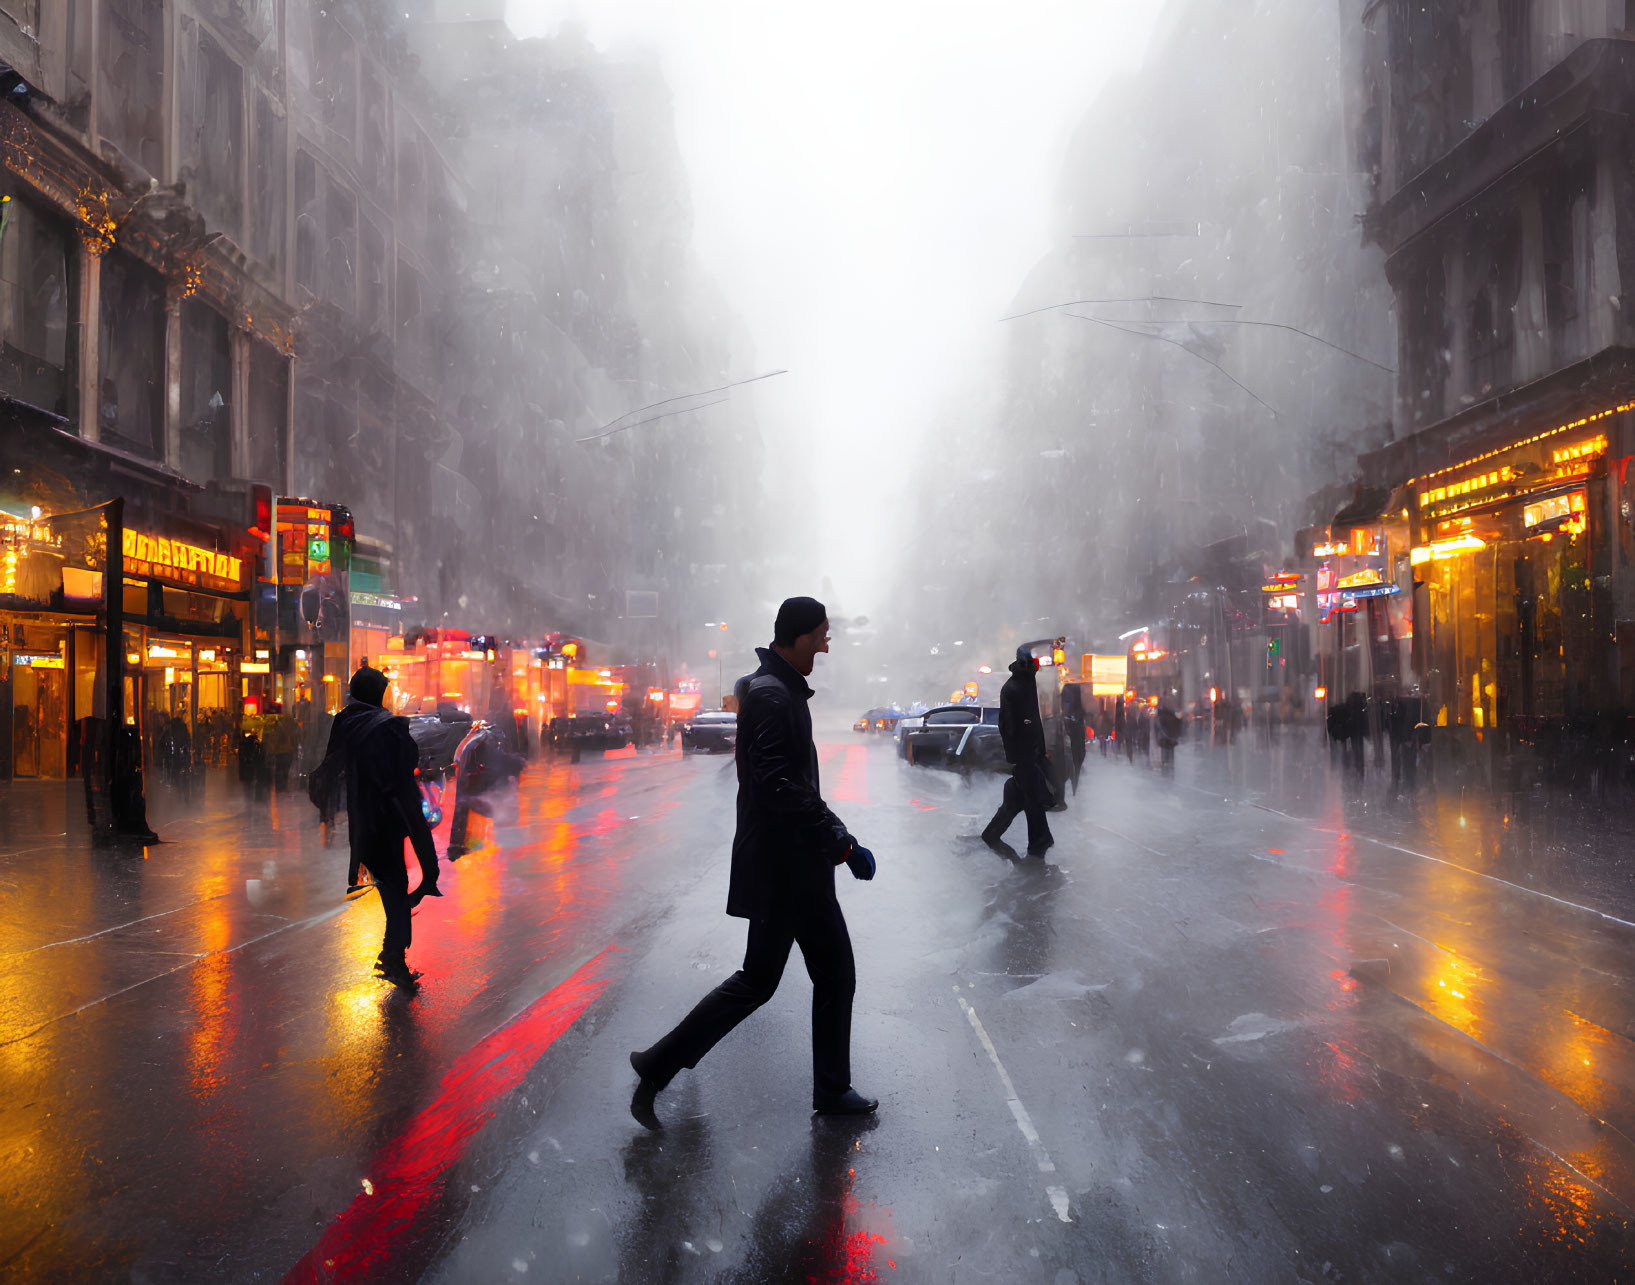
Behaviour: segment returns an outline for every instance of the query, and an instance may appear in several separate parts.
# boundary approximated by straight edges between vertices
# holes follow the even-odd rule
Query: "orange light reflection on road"
[[[1594,1121],[1606,1118],[1608,1087],[1601,1068],[1616,1067],[1624,1053],[1608,1030],[1569,1011],[1562,1013],[1566,1028],[1547,1052],[1539,1069],[1540,1077],[1574,1101]],[[1587,1244],[1598,1219],[1605,1217],[1606,1198],[1569,1174],[1556,1173],[1545,1187],[1543,1203],[1553,1217],[1552,1239],[1569,1245]],[[1585,1122],[1585,1138],[1589,1145],[1566,1152],[1562,1158],[1582,1174],[1603,1185],[1615,1184],[1621,1165],[1613,1131]]]
[[[189,1077],[195,1097],[208,1096],[223,1084],[222,1070],[230,1044],[237,1033],[241,993],[234,983],[236,953],[226,953],[233,936],[233,924],[224,903],[216,902],[202,926],[201,948],[205,955],[190,972],[189,981],[194,1018],[187,1037]]]
[[[1480,967],[1450,950],[1445,950],[1441,962],[1424,985],[1423,1004],[1432,1014],[1478,1042],[1484,1042],[1483,1012],[1481,997],[1487,979]]]

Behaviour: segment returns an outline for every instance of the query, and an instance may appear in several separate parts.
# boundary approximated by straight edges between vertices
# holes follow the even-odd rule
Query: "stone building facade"
[[[524,633],[556,628],[616,635],[627,597],[684,582],[729,595],[734,587],[706,583],[742,535],[760,452],[752,425],[728,409],[686,441],[674,421],[593,454],[575,440],[636,406],[716,384],[730,363],[724,314],[690,273],[684,182],[657,73],[627,73],[579,43],[510,40],[493,5],[462,5],[458,22],[423,0],[0,0],[0,195],[10,197],[0,249],[0,394],[13,414],[65,426],[83,439],[175,473],[181,482],[230,492],[246,483],[348,505],[391,585],[426,621]],[[663,161],[664,193],[636,189],[629,169],[639,129]],[[552,200],[495,200],[501,151],[514,188],[541,177]]]
[[[1635,299],[1623,283],[1635,280],[1635,125],[1635,7],[1598,0],[1477,0],[1441,5],[1376,0],[1362,18],[1377,187],[1366,230],[1384,250],[1400,323],[1394,441],[1361,461],[1365,483],[1391,498],[1379,518],[1394,581],[1412,596],[1413,668],[1428,722],[1477,730],[1578,722],[1635,704],[1635,539],[1627,465],[1635,445]]]

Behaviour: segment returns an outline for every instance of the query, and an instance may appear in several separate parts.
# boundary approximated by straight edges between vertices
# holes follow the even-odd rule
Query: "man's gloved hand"
[[[854,843],[846,858],[846,863],[855,877],[860,880],[872,880],[876,871],[876,862],[871,850]]]

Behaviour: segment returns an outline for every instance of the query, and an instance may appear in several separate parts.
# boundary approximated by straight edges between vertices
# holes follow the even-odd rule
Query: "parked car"
[[[735,711],[703,711],[681,727],[681,747],[684,754],[695,752],[734,752],[736,743],[736,715]]]
[[[616,725],[613,719],[595,714],[552,718],[549,729],[549,742],[554,752],[568,753],[573,761],[578,761],[582,751],[604,751],[621,749],[630,741],[627,733]]]
[[[908,762],[921,765],[970,766],[989,766],[993,745],[998,743],[998,708],[959,704],[935,707],[921,716],[916,725],[905,726],[899,742],[899,754]],[[1002,747],[998,751],[997,761],[1003,763]],[[972,734],[974,728],[985,730]]]
[[[893,732],[893,738],[898,758],[906,758],[906,740],[909,734],[921,728],[924,722],[924,713],[916,715],[907,715],[898,722]]]

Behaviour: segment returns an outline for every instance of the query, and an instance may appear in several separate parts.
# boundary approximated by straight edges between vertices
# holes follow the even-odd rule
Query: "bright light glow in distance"
[[[893,505],[856,503],[860,460],[871,477],[897,478],[916,467],[928,423],[967,393],[947,373],[964,370],[975,388],[999,384],[989,373],[1005,336],[997,321],[1058,233],[1051,206],[1070,136],[1104,84],[1139,60],[1162,6],[1099,0],[1037,0],[1020,6],[957,0],[930,9],[922,0],[838,0],[821,7],[709,0],[602,0],[577,6],[556,0],[509,0],[506,18],[519,35],[548,35],[571,19],[595,46],[614,54],[657,57],[673,98],[700,263],[743,324],[750,341],[735,353],[734,376],[783,367],[791,373],[743,391],[765,439],[767,477],[800,478],[810,495],[789,497],[801,513],[794,573],[830,575],[848,610],[865,610],[888,589],[895,567],[880,555],[901,515]]]

